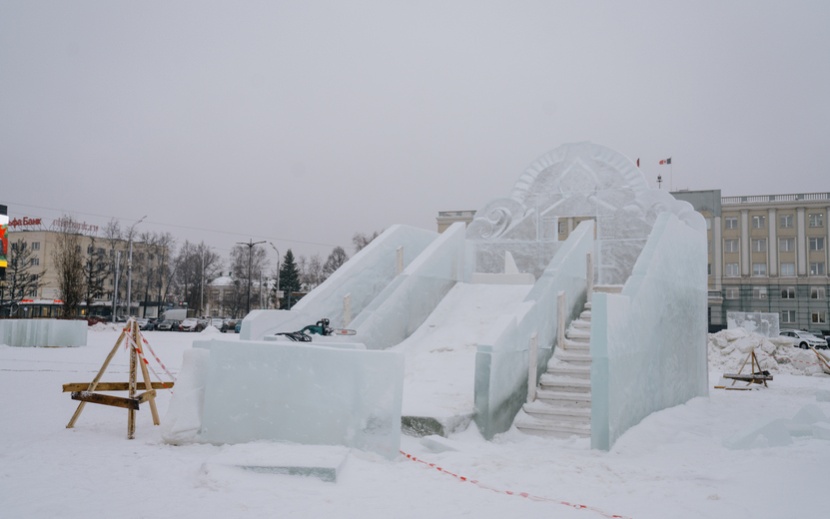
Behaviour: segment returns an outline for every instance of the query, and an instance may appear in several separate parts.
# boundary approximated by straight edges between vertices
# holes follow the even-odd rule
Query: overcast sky
[[[63,213],[99,226],[116,217],[127,227],[146,214],[139,231],[171,231],[179,240],[206,241],[224,258],[235,242],[268,240],[283,253],[327,255],[338,244],[352,254],[351,237],[356,231],[369,233],[400,223],[435,229],[438,210],[477,209],[493,198],[507,196],[520,173],[538,157],[566,142],[593,141],[641,162],[641,168],[651,184],[661,172],[674,189],[721,189],[724,195],[830,191],[830,1],[812,1],[451,1],[145,2],[141,1],[1,1],[0,15],[0,203],[8,204],[11,217],[55,218]],[[657,161],[672,156],[671,170]]]

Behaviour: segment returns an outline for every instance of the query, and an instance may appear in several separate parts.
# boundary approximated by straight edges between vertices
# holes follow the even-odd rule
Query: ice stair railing
[[[594,249],[594,222],[589,220],[581,222],[554,256],[550,263],[525,299],[526,304],[519,308],[497,339],[490,345],[479,345],[476,356],[475,393],[476,423],[483,436],[488,439],[509,429],[516,415],[526,400],[528,392],[531,343],[536,341],[537,382],[541,370],[551,358],[556,341],[556,333],[559,319],[557,315],[557,297],[560,292],[564,292],[567,303],[566,321],[570,321],[578,316],[586,300],[588,280],[586,258]]]
[[[595,292],[592,301],[592,329],[591,334],[592,448],[607,450],[627,430],[653,412],[683,403],[696,396],[706,395],[708,386],[707,345],[707,254],[705,221],[687,216],[685,221],[666,211],[659,215],[647,242],[620,294]]]

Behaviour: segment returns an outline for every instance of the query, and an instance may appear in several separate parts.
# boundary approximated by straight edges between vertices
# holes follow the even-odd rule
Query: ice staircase
[[[554,353],[548,364],[547,370],[540,378],[534,402],[525,403],[522,410],[517,416],[514,425],[523,432],[536,435],[560,438],[568,438],[573,436],[591,438],[591,366],[592,360],[590,352],[591,324],[591,303],[587,302],[578,318],[572,321],[566,330],[564,344],[555,348]],[[621,286],[595,287],[595,291],[617,292],[621,291]]]

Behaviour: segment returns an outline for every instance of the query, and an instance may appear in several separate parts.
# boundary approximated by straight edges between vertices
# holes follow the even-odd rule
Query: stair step
[[[591,314],[592,316],[591,310],[585,310],[580,314],[579,319],[585,321],[591,321]]]
[[[578,328],[571,326],[566,330],[566,338],[573,340],[580,341],[590,341],[590,328],[586,329]]]
[[[561,407],[591,407],[591,392],[576,392],[560,391],[542,388],[536,391],[536,400],[551,405]]]
[[[567,366],[557,366],[553,367],[549,367],[545,374],[558,379],[564,379],[586,381],[590,382],[591,373],[590,368]]]
[[[549,419],[564,420],[570,420],[578,422],[590,423],[591,411],[591,407],[567,407],[554,405],[539,401],[523,404],[523,410],[529,415],[541,420]]]
[[[563,349],[572,352],[590,352],[590,341],[582,340],[575,341],[566,337],[563,345]]]
[[[571,322],[571,326],[575,328],[575,329],[584,330],[590,330],[591,328],[591,323],[592,322],[581,319],[577,319]]]
[[[570,363],[579,366],[590,365],[592,361],[589,347],[579,350],[570,350],[557,348],[554,353],[554,359],[563,363]]]
[[[543,373],[540,378],[539,385],[542,389],[548,389],[561,392],[589,393],[591,389],[591,385],[590,380],[586,380],[572,377],[567,377],[555,376],[548,373]]]
[[[569,438],[573,436],[584,437],[590,437],[591,433],[590,424],[563,422],[557,424],[535,420],[533,417],[527,416],[516,419],[515,425],[520,431],[531,434],[549,437],[562,438]]]

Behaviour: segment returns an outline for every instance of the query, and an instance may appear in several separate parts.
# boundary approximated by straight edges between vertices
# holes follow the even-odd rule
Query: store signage
[[[43,223],[41,218],[36,218],[24,217],[22,218],[14,218],[10,219],[8,225],[13,228],[20,227],[35,226],[39,226]]]

